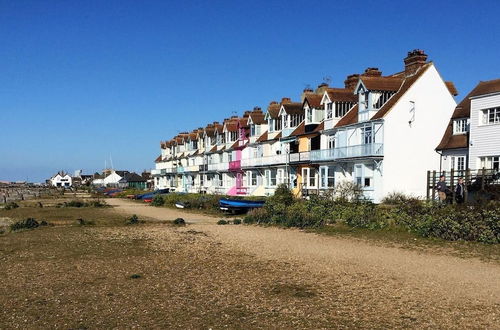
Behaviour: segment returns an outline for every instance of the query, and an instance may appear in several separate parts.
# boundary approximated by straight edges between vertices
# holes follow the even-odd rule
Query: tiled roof
[[[331,101],[348,102],[357,102],[358,98],[358,96],[354,94],[352,90],[348,89],[340,88],[330,88],[326,90],[326,91]]]
[[[258,142],[263,142],[267,140],[268,140],[268,131],[266,131],[255,141]]]
[[[282,106],[288,115],[289,114],[296,114],[298,115],[303,113],[303,108],[301,103],[295,102],[291,102],[293,103],[288,103],[282,104]]]
[[[155,163],[157,163],[161,162],[162,158],[161,155],[159,156],[155,159]]]
[[[500,78],[495,80],[485,81],[481,81],[457,106],[452,116],[452,119],[470,117],[470,98],[476,96],[493,93],[496,92],[500,92]]]
[[[352,124],[357,123],[358,119],[358,105],[356,104],[353,108],[348,111],[338,122],[335,126],[336,127],[338,127]]]
[[[265,116],[261,111],[259,112],[252,111],[249,116],[254,124],[258,124],[258,125],[263,124],[267,123],[266,122],[264,118],[265,118]]]
[[[311,108],[317,108],[321,106],[322,95],[315,94],[311,93],[309,93],[305,95],[304,99],[304,103],[307,102]]]
[[[458,92],[453,82],[450,81],[446,81],[445,83],[448,89],[453,96],[457,96],[458,94]]]
[[[277,103],[273,104],[271,104],[269,105],[267,110],[270,117],[270,118],[275,119],[279,117],[279,113],[281,105]]]
[[[360,76],[360,80],[361,80],[368,90],[377,91],[398,91],[403,81],[403,78],[397,77],[389,77],[367,76]]]
[[[305,125],[305,121],[302,121],[300,125],[289,135],[292,136],[300,136],[305,135],[316,134],[320,132],[320,131],[324,129],[324,121],[319,124],[315,124]]]
[[[435,150],[453,149],[460,148],[468,148],[468,134],[461,134],[453,135],[453,122],[451,119],[447,127],[444,135],[440,143]]]

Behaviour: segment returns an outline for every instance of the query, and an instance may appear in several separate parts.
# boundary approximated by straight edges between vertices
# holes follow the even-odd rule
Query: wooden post
[[[429,201],[430,195],[430,173],[431,173],[428,169],[427,173],[426,188],[426,200]]]
[[[452,168],[450,172],[450,186],[452,194],[452,199],[451,203],[452,205],[455,201],[455,191],[454,186],[455,172],[453,168]]]
[[[485,168],[483,167],[481,175],[482,180],[481,181],[481,191],[484,191],[485,181]]]
[[[469,184],[470,178],[470,169],[467,169],[465,174],[464,191],[464,200],[466,204],[468,201],[468,192],[467,185]]]
[[[435,198],[435,194],[436,180],[436,173],[435,169],[432,173],[432,199],[434,202]]]

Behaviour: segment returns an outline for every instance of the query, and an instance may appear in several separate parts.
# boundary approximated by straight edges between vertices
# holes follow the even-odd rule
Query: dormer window
[[[260,135],[260,125],[252,124],[250,127],[250,135],[252,136],[256,136]]]
[[[313,110],[310,108],[306,108],[306,123],[312,123],[313,121]]]
[[[468,132],[468,120],[466,119],[458,119],[453,121],[453,134],[464,134]]]
[[[331,103],[326,103],[326,117],[327,119],[331,119],[333,116],[333,102],[329,102]]]

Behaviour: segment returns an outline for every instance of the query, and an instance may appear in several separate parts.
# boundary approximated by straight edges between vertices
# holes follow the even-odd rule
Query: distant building
[[[51,185],[55,187],[63,187],[67,188],[72,187],[73,183],[72,177],[63,171],[60,171],[49,179]]]

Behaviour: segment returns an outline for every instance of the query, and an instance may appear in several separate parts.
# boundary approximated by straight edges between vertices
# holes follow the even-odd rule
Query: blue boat
[[[222,211],[223,210],[248,210],[256,208],[260,208],[264,206],[265,202],[265,201],[242,200],[229,199],[220,199],[219,201],[219,205]]]

